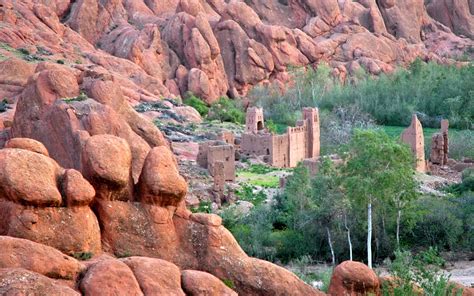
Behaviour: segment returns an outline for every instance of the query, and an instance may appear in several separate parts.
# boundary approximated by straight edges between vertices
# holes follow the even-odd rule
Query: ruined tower
[[[303,119],[306,120],[307,126],[307,153],[306,158],[316,158],[320,156],[320,131],[319,112],[318,108],[303,108]]]
[[[404,130],[401,136],[402,141],[410,146],[412,151],[416,158],[416,163],[415,167],[417,172],[426,172],[426,168],[424,146],[424,139],[422,126],[420,122],[415,114],[413,114],[411,124],[408,128]]]
[[[244,130],[248,133],[256,133],[259,131],[264,130],[264,122],[263,109],[261,108],[256,107],[252,107],[247,109],[246,116],[246,130]]]
[[[448,130],[449,124],[448,120],[441,120],[441,132],[433,134],[432,138],[430,158],[431,163],[439,165],[446,165],[448,161],[449,144],[448,139]]]

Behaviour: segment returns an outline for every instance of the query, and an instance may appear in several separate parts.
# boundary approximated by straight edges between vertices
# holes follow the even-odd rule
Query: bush
[[[226,97],[222,97],[216,102],[211,105],[208,118],[211,120],[218,120],[222,122],[229,122],[241,124],[245,123],[245,114],[241,105],[240,106],[240,101],[232,100]]]
[[[186,98],[184,100],[184,104],[185,104],[192,107],[197,110],[199,114],[203,117],[207,116],[209,111],[209,108],[206,103],[197,97],[191,94],[187,94]]]
[[[91,259],[93,257],[93,253],[91,252],[77,252],[71,255],[75,258],[75,259],[83,261]]]
[[[412,295],[419,295],[420,287],[423,291],[423,294],[433,296],[460,295],[459,291],[453,294],[456,290],[454,285],[449,283],[449,275],[445,275],[440,269],[440,264],[445,261],[438,256],[436,248],[431,248],[414,257],[409,251],[395,251],[395,259],[390,266],[391,273],[394,277],[393,281],[390,286],[386,281],[382,287],[383,295],[399,296]]]
[[[234,215],[227,213],[221,215],[224,224],[232,233],[244,251],[249,255],[271,261],[275,259],[275,247],[271,237],[273,220],[273,216],[271,210],[267,207],[263,205],[254,207],[249,214],[243,217],[237,217]]]

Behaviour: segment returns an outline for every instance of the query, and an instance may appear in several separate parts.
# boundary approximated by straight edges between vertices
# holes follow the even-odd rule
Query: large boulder
[[[13,138],[6,142],[4,148],[15,148],[27,150],[41,154],[42,154],[49,157],[49,154],[47,150],[41,142],[32,139],[26,138]]]
[[[89,267],[79,285],[81,292],[85,295],[126,295],[135,296],[144,295],[131,269],[127,265],[120,261],[115,259],[107,259],[98,262]]]
[[[328,295],[349,295],[353,296],[362,295],[381,295],[381,289],[379,280],[374,271],[364,264],[356,261],[344,261],[335,268],[332,275],[328,291]]]
[[[45,155],[27,150],[14,148],[7,148],[0,151],[0,234],[29,239],[30,240],[52,246],[66,253],[71,254],[82,252],[100,253],[101,249],[99,224],[96,217],[89,206],[95,195],[94,189],[82,176],[79,172],[72,170],[64,170],[53,160]]]
[[[131,173],[132,161],[132,154],[129,145],[124,139],[110,135],[96,135],[89,138],[85,143],[82,154],[83,170],[85,178],[89,180],[97,191],[97,198],[109,200],[129,200],[131,194],[133,182]]]
[[[65,253],[72,255],[80,253],[87,253],[96,254],[101,253],[101,240],[99,224],[96,217],[91,209],[87,206],[76,207],[72,208],[66,207],[37,207],[25,206],[7,201],[0,200],[0,234],[27,239],[53,247]]]
[[[66,255],[51,247],[28,240],[6,236],[0,236],[0,248],[3,252],[0,252],[0,269],[5,268],[21,268],[53,278],[57,279],[74,280],[85,267],[75,259]]]
[[[184,179],[179,174],[176,162],[172,153],[167,147],[161,146],[152,149],[149,153],[145,161],[142,172],[140,176],[139,187],[140,192],[139,197],[139,201],[165,207],[168,206],[172,206],[176,207],[183,199],[187,191],[187,185]]]
[[[237,296],[238,294],[234,291],[225,285],[221,280],[214,276],[208,273],[200,271],[192,270],[184,270],[182,273],[182,284],[183,288],[187,295],[194,296],[205,295],[212,296],[216,296],[220,295],[225,296]]]
[[[141,257],[129,257],[120,260],[123,262],[131,269],[135,276],[141,289],[145,295],[170,295],[183,296],[185,295],[181,287],[180,269],[177,266],[169,262],[160,259]]]
[[[60,167],[55,161],[41,154],[21,149],[2,149],[0,152],[0,198],[2,198],[17,203],[35,206],[58,206],[62,204],[62,198],[57,186],[57,179],[60,172]]]
[[[0,268],[0,295],[40,295],[63,296],[78,296],[81,294],[69,287],[61,284],[47,277],[31,271],[20,268]]]

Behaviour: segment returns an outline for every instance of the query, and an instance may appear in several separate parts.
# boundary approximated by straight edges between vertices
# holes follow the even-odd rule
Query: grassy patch
[[[279,177],[274,175],[267,174],[255,173],[247,171],[238,171],[237,176],[241,181],[251,185],[264,187],[265,188],[277,188],[279,185]]]
[[[231,279],[222,279],[222,281],[225,285],[231,289],[235,289],[235,285]]]

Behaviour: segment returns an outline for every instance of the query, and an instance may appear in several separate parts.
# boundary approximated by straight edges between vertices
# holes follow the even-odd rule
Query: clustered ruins
[[[226,131],[218,135],[218,140],[200,143],[197,159],[199,165],[207,169],[214,178],[214,192],[224,192],[225,181],[235,181],[235,155],[241,153],[249,157],[256,157],[263,156],[264,161],[273,167],[295,167],[300,161],[306,166],[312,175],[317,174],[320,154],[320,130],[319,113],[317,108],[303,108],[303,119],[298,121],[295,127],[288,127],[285,134],[278,135],[269,131],[265,127],[263,108],[253,107],[247,109],[245,131],[241,137],[241,141],[237,140],[231,131]],[[415,169],[419,172],[425,172],[429,170],[430,164],[444,166],[448,161],[448,130],[449,124],[448,120],[441,120],[441,132],[433,134],[429,163],[425,159],[425,151],[423,130],[422,125],[415,114],[413,114],[411,124],[401,135],[401,140],[410,146],[415,158]]]
[[[428,163],[425,159],[425,151],[423,129],[421,123],[415,114],[413,114],[411,124],[408,128],[404,130],[401,136],[402,141],[410,146],[413,153],[416,158],[415,167],[416,171],[421,172],[427,172],[432,165],[436,165],[443,166],[448,164],[448,130],[449,124],[448,120],[441,120],[441,131],[432,135],[430,156]]]
[[[247,111],[245,132],[242,136],[241,149],[242,153],[246,155],[266,156],[266,162],[272,166],[279,167],[295,167],[301,161],[305,159],[315,159],[319,157],[320,153],[320,132],[319,113],[317,108],[303,108],[303,119],[298,121],[295,127],[288,127],[285,134],[279,135],[269,132],[264,127],[264,123],[263,108],[253,107]]]

